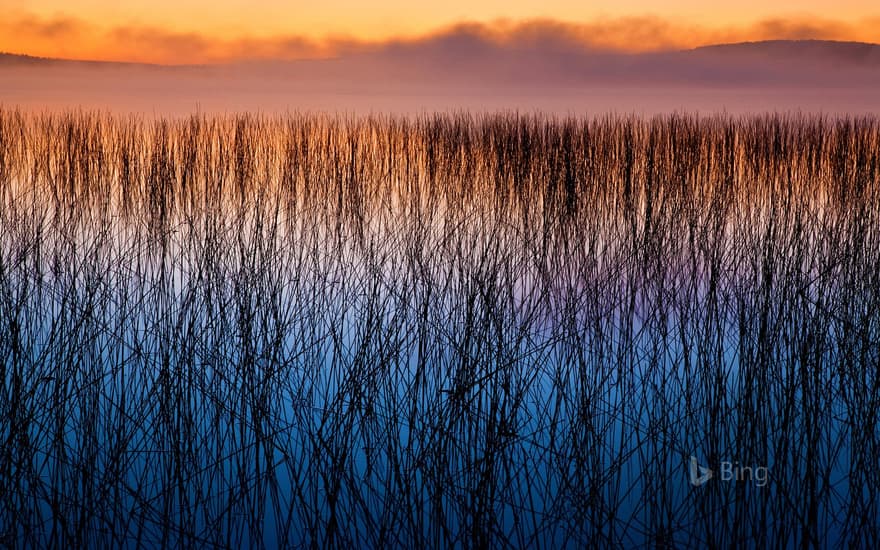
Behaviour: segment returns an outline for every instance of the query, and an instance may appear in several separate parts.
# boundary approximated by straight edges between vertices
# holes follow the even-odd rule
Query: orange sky
[[[81,0],[75,3],[52,0],[0,0],[0,51],[49,57],[166,63],[205,63],[254,58],[282,58],[321,57],[380,45],[390,39],[418,39],[466,22],[494,40],[503,41],[518,37],[536,21],[559,25],[560,31],[590,46],[634,51],[691,47],[711,43],[780,38],[813,38],[880,42],[880,10],[874,2],[859,0],[820,1],[816,0],[746,0],[709,7],[705,1],[681,0],[660,4],[637,0],[620,0],[601,4],[567,0],[515,3],[508,1],[445,0],[426,4],[401,0],[376,0],[369,2],[345,0],[293,3],[283,0],[131,0],[123,4],[108,0]]]

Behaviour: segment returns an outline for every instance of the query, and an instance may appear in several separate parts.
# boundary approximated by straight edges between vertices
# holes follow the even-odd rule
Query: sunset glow
[[[864,0],[835,2],[832,11],[826,2],[762,2],[750,0],[708,9],[703,3],[687,0],[664,4],[661,16],[655,3],[629,0],[602,5],[556,0],[518,5],[500,1],[476,2],[453,0],[424,6],[397,0],[370,3],[336,0],[296,7],[280,0],[266,0],[256,6],[240,0],[173,2],[169,0],[127,2],[124,6],[105,0],[86,0],[73,5],[55,0],[0,1],[0,51],[46,57],[181,64],[222,62],[246,59],[286,59],[328,57],[347,51],[380,47],[390,41],[415,41],[440,34],[462,25],[495,41],[520,36],[532,26],[557,26],[563,35],[583,43],[585,47],[633,51],[694,47],[713,43],[773,39],[825,39],[880,42],[880,10]]]

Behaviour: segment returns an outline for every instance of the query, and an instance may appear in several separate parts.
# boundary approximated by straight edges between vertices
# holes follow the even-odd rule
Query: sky
[[[398,42],[422,40],[463,26],[499,42],[522,39],[531,27],[553,28],[591,48],[631,51],[645,51],[688,48],[716,43],[771,39],[801,39],[808,38],[880,42],[880,7],[872,0],[820,0],[746,0],[715,4],[694,0],[674,0],[663,3],[631,0],[598,3],[570,0],[544,0],[537,2],[454,0],[424,3],[407,0],[324,0],[320,2],[269,0],[132,0],[122,3],[117,0],[0,0],[0,51],[46,57],[169,64],[214,63],[252,59],[289,59],[334,57],[347,52],[374,49]]]

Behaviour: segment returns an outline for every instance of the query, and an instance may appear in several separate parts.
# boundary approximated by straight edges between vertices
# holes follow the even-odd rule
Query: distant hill
[[[38,64],[57,63],[60,61],[47,58],[37,57],[27,55],[15,54],[0,52],[0,64],[14,64],[31,65]]]
[[[93,60],[73,60],[57,58],[50,58],[20,54],[0,52],[0,66],[5,65],[32,66],[37,67],[46,66],[97,67],[171,67],[162,65],[128,62],[97,61]]]
[[[711,45],[693,49],[689,52],[726,57],[737,57],[788,60],[843,62],[858,65],[880,65],[880,45],[871,43],[818,40],[769,40],[766,41]]]
[[[832,87],[860,87],[880,85],[880,45],[868,43],[815,40],[773,40],[767,41],[712,45],[688,50],[650,55],[653,59],[642,75],[664,73],[668,79],[691,83],[702,83],[725,86],[794,86],[821,89]]]

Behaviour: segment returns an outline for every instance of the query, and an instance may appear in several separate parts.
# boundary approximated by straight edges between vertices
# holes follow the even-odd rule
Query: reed
[[[88,112],[34,115],[0,108],[0,544],[13,547],[278,547],[582,547],[596,543],[609,546],[880,546],[880,375],[880,122],[874,118],[828,118],[796,115],[555,118],[520,114],[348,117],[305,114],[217,116],[146,120]],[[768,471],[767,482],[719,479],[723,460]],[[687,482],[690,455],[716,470],[716,479],[696,488]]]

